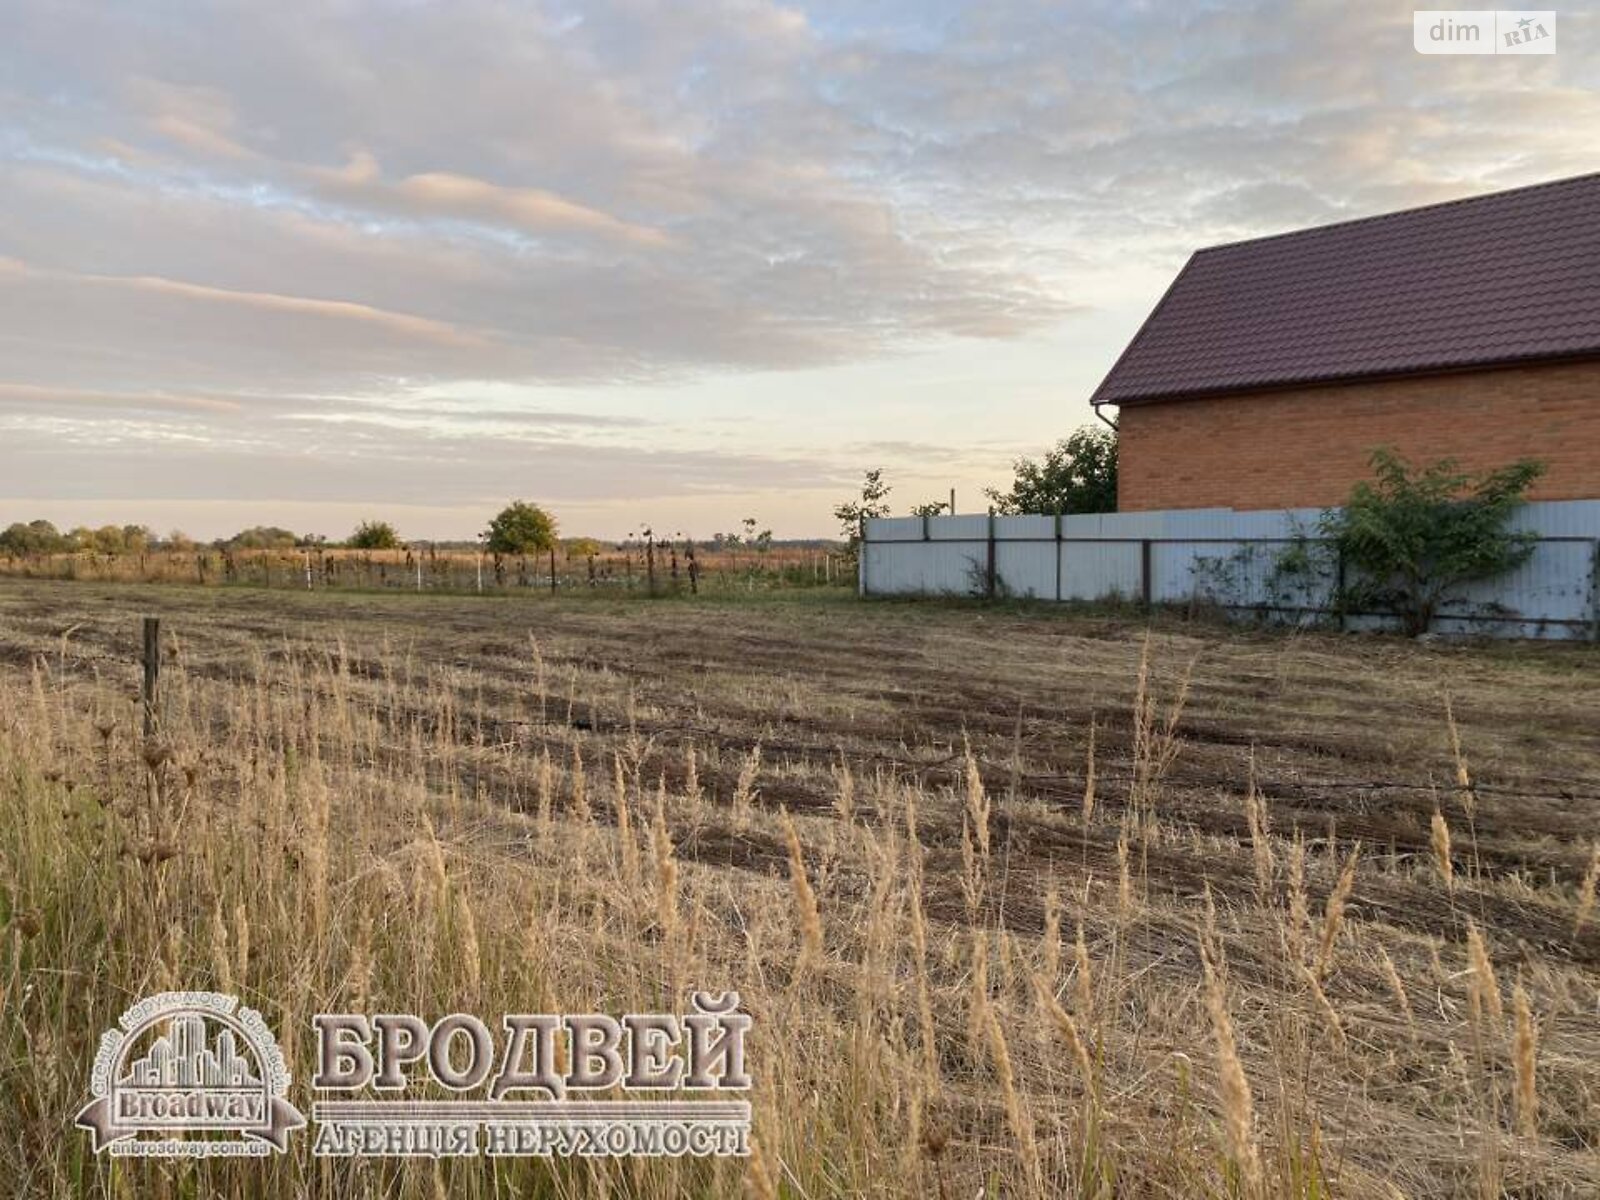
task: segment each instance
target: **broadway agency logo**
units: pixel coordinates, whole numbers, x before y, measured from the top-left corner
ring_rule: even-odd
[[[104,1034],[90,1079],[93,1098],[79,1113],[75,1124],[90,1131],[95,1150],[117,1155],[154,1157],[261,1156],[286,1149],[288,1133],[306,1124],[303,1115],[285,1099],[290,1078],[280,1048],[258,1011],[240,1007],[236,997],[208,992],[170,992],[147,997],[123,1013],[118,1027]]]

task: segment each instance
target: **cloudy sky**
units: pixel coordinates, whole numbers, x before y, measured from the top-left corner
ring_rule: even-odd
[[[1555,57],[1420,57],[1411,48],[1411,6],[1355,0],[1269,0],[1256,4],[850,1],[784,6],[756,0],[618,0],[614,3],[369,2],[228,4],[6,0],[0,8],[0,524],[41,515],[64,525],[135,521],[209,537],[261,522],[341,536],[362,516],[388,517],[409,537],[471,537],[501,500],[520,495],[552,506],[566,531],[618,536],[643,523],[704,536],[752,516],[784,537],[819,534],[863,467],[885,466],[899,507],[948,494],[977,509],[982,484],[1005,482],[1008,462],[1091,420],[1086,396],[1194,247],[1600,168],[1600,17],[1563,9]]]

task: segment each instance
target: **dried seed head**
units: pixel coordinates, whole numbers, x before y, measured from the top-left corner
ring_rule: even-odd
[[[799,975],[819,960],[823,949],[822,930],[815,894],[807,877],[801,844],[792,820],[785,809],[782,816],[788,851],[790,876],[801,943]]]
[[[1592,851],[1590,863],[1579,890],[1574,923],[1574,934],[1580,933],[1588,921],[1595,906],[1597,889],[1600,885],[1600,843],[1596,843]]]
[[[1336,941],[1343,926],[1345,909],[1353,889],[1361,846],[1357,841],[1348,857],[1327,903],[1317,961],[1316,974],[1319,981],[1325,976],[1332,963]]]
[[[1260,1195],[1262,1175],[1261,1164],[1253,1127],[1253,1103],[1248,1081],[1238,1054],[1225,989],[1206,941],[1202,939],[1200,944],[1206,1006],[1212,1023],[1217,1055],[1220,1091],[1223,1103],[1224,1126],[1230,1154],[1242,1177],[1247,1195]]]
[[[1530,1138],[1537,1136],[1537,1113],[1538,1103],[1536,1079],[1537,1032],[1528,997],[1520,982],[1515,987],[1513,996],[1515,1025],[1513,1052],[1515,1079],[1513,1095],[1517,1128],[1522,1135]]]
[[[1448,826],[1442,814],[1436,808],[1431,819],[1431,847],[1436,868],[1448,888],[1453,888],[1453,864],[1451,848],[1451,838]]]
[[[1469,964],[1472,974],[1470,997],[1476,1010],[1487,1013],[1497,1021],[1503,1018],[1503,1001],[1490,957],[1476,924],[1469,919],[1467,931],[1467,948]]]

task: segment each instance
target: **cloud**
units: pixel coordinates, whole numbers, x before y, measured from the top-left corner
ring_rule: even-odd
[[[237,118],[226,91],[215,87],[186,87],[142,76],[135,76],[128,80],[127,93],[131,104],[144,113],[147,126],[167,140],[184,149],[206,155],[234,159],[248,159],[255,155],[231,136]]]
[[[237,492],[316,490],[330,459],[297,445],[346,439],[344,468],[376,497],[395,491],[391,446],[449,446],[452,465],[417,468],[445,492],[513,445],[525,472],[629,495],[664,438],[675,455],[717,446],[755,463],[776,443],[810,465],[904,441],[904,459],[954,477],[1001,446],[1046,445],[1085,416],[1081,401],[1168,279],[1194,247],[1593,169],[1590,129],[1600,122],[1600,35],[1594,22],[1563,18],[1561,54],[1513,60],[1415,55],[1406,11],[1385,0],[1228,0],[1203,6],[950,0],[868,6],[831,0],[788,6],[761,0],[627,0],[386,6],[289,0],[267,7],[125,4],[93,12],[48,0],[16,0],[0,63],[0,352],[14,386],[57,391],[0,392],[8,421],[58,419],[61,438],[116,426],[146,458],[179,433],[236,456],[229,471],[196,476]],[[950,362],[962,383],[885,416],[893,379],[870,365]],[[760,491],[763,478],[686,457],[658,477],[686,497],[705,479]],[[850,380],[828,424],[805,392],[811,380]],[[520,396],[504,406],[471,398],[480,385]],[[239,411],[181,407],[214,396]],[[1019,414],[1003,429],[974,413]],[[778,470],[767,493],[799,486]]]
[[[466,175],[437,171],[410,175],[391,184],[382,180],[376,159],[367,152],[358,152],[344,168],[309,172],[327,194],[347,202],[401,213],[484,221],[517,229],[530,234],[573,233],[592,234],[648,247],[666,245],[671,240],[664,232],[625,221],[540,188],[502,186]]]
[[[75,409],[98,409],[131,412],[173,412],[238,413],[244,411],[242,405],[235,401],[207,396],[187,396],[158,393],[130,393],[97,391],[0,381],[0,411],[15,411],[41,413],[58,413]]]

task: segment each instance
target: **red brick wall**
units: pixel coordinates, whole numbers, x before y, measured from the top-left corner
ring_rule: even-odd
[[[1470,470],[1504,465],[1524,456],[1542,459],[1549,469],[1531,494],[1537,499],[1600,498],[1600,362],[1591,361],[1270,391],[1128,406],[1120,410],[1119,508],[1124,511],[1209,507],[1265,509],[1339,504],[1356,480],[1368,477],[1367,456],[1373,447],[1389,444],[1417,462],[1452,456]]]

